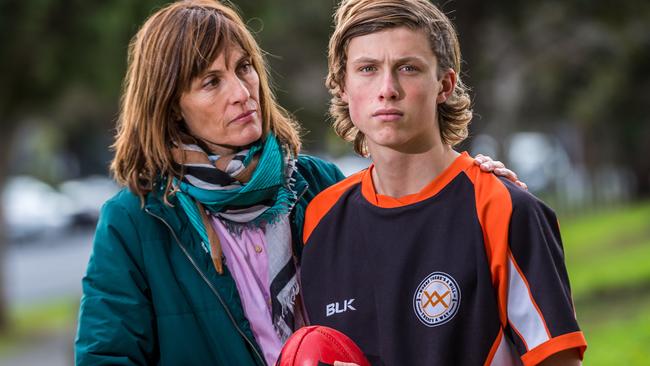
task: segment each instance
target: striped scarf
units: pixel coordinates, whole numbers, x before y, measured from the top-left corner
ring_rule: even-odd
[[[176,143],[172,151],[176,163],[183,167],[183,176],[174,180],[177,196],[181,206],[202,239],[202,243],[211,256],[215,268],[219,274],[223,274],[223,262],[220,241],[210,221],[209,215],[218,217],[232,234],[239,235],[247,227],[263,228],[268,241],[269,271],[273,325],[282,341],[287,340],[294,328],[294,315],[295,299],[299,291],[292,251],[290,230],[285,230],[288,223],[286,219],[297,201],[297,195],[294,188],[296,167],[296,159],[284,152],[273,134],[269,134],[265,141],[259,141],[247,149],[239,151],[230,159],[207,153],[196,143]]]

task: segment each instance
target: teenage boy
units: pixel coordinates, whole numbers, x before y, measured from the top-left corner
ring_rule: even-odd
[[[311,203],[306,212],[302,274],[305,307],[312,323],[335,327],[356,341],[374,365],[579,365],[587,344],[575,318],[557,220],[551,208],[505,179],[481,172],[466,153],[459,154],[451,148],[467,137],[467,126],[472,116],[469,95],[460,78],[460,54],[457,36],[450,20],[428,0],[351,0],[342,2],[335,16],[336,27],[330,41],[328,86],[333,96],[331,109],[337,134],[354,143],[355,152],[372,157],[373,165],[320,193]]]

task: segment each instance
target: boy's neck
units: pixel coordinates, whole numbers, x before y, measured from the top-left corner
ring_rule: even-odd
[[[384,148],[371,150],[374,167],[372,171],[372,177],[376,193],[396,198],[417,193],[444,171],[456,158],[460,154],[453,150],[450,145],[441,144],[421,153],[405,153],[390,149]]]

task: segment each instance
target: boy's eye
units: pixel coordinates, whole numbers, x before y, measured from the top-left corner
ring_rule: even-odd
[[[411,72],[419,70],[414,66],[410,65],[405,65],[400,68],[400,69],[404,71]]]
[[[363,66],[358,69],[358,70],[363,73],[369,72],[376,71],[376,67],[372,66]]]

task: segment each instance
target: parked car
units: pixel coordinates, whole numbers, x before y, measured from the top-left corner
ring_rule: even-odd
[[[95,175],[79,179],[67,181],[60,185],[60,191],[70,199],[74,208],[71,214],[71,220],[70,225],[77,228],[94,227],[98,218],[101,205],[118,191],[119,187],[113,180],[105,176]]]
[[[13,242],[26,242],[37,239],[45,235],[60,233],[73,229],[84,228],[93,228],[97,221],[101,205],[120,189],[115,182],[106,176],[93,176],[67,181],[61,184],[59,190],[31,176],[15,176],[9,178],[3,190],[3,207],[8,239]]]
[[[3,190],[3,207],[8,239],[12,241],[28,241],[42,235],[64,229],[71,223],[71,215],[74,210],[74,205],[71,199],[58,191],[51,186],[35,178],[28,176],[15,176],[9,178]]]

